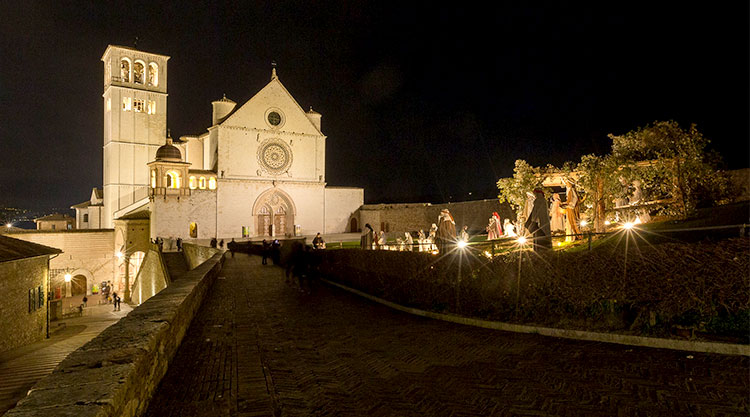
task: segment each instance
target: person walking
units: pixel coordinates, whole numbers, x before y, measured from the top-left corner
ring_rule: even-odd
[[[116,292],[114,292],[113,295],[113,311],[120,311],[120,298]]]

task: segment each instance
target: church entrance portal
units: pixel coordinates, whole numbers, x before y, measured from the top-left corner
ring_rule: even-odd
[[[293,229],[294,207],[289,195],[277,189],[272,189],[262,194],[256,202],[253,212],[255,217],[257,234],[260,236],[281,236],[294,233]]]

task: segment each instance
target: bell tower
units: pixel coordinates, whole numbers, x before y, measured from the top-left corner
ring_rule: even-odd
[[[121,46],[109,45],[101,58],[104,64],[104,86],[103,181],[104,212],[102,217],[102,228],[113,228],[115,213],[149,197],[149,170],[147,164],[155,159],[157,149],[163,144],[166,133],[167,109],[167,62],[170,57]]]

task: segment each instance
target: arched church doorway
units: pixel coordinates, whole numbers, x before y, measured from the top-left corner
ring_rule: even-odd
[[[352,218],[350,224],[350,231],[351,233],[355,233],[359,231],[358,228],[358,222],[356,218]]]
[[[256,201],[253,210],[253,216],[255,217],[256,231],[259,236],[283,236],[287,234],[293,234],[295,210],[295,206],[288,194],[276,188],[273,188],[261,194]]]
[[[71,296],[82,295],[86,295],[87,289],[87,281],[86,276],[82,275],[76,275],[71,278],[70,284],[71,286]]]

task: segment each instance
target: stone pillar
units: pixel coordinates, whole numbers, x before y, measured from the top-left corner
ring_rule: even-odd
[[[129,277],[130,269],[129,267],[130,259],[129,255],[126,255],[124,259],[125,265],[125,288],[123,292],[123,301],[126,303],[130,303],[131,299],[130,288],[130,281]]]

